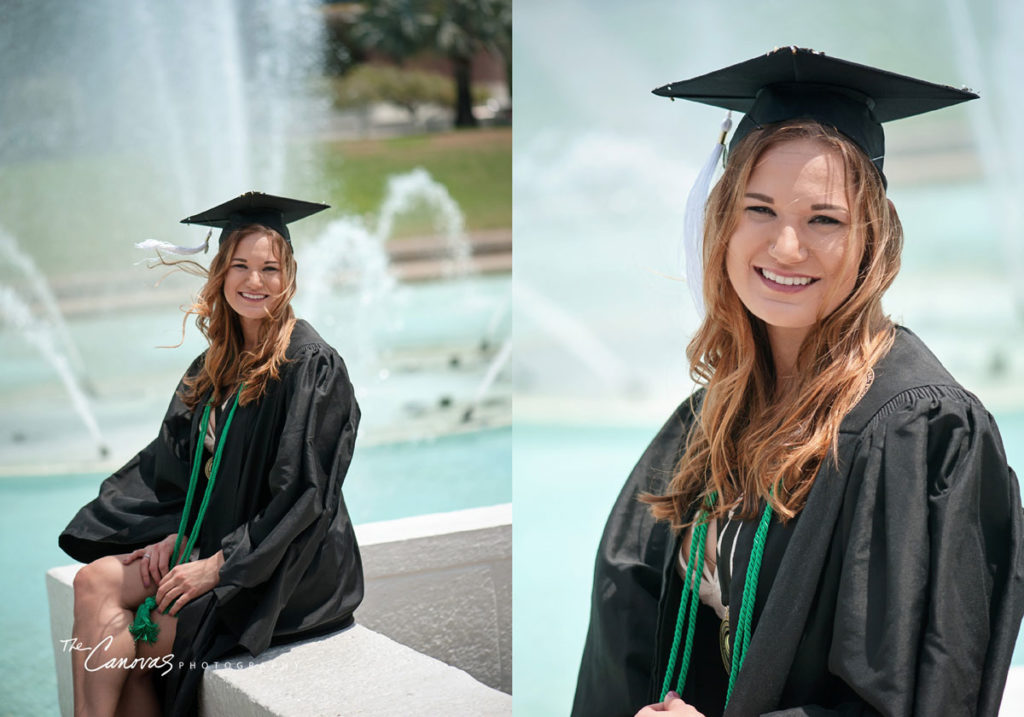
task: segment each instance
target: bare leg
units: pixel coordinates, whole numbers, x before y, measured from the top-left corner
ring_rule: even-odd
[[[114,717],[160,717],[161,711],[153,683],[154,676],[151,670],[137,670],[129,670],[123,687]]]
[[[158,640],[155,644],[140,642],[136,643],[136,656],[147,660],[156,667],[131,670],[124,686],[115,717],[161,717],[161,711],[154,684],[154,673],[163,674],[166,669],[163,662],[158,659],[170,654],[176,632],[177,618],[167,615],[152,613],[151,617],[160,628]]]
[[[136,644],[127,629],[134,619],[135,608],[148,596],[155,594],[156,586],[143,587],[137,561],[124,566],[119,556],[107,556],[87,565],[78,572],[74,581],[75,598],[73,636],[82,649],[72,650],[72,666],[75,717],[107,717],[114,715],[131,670],[120,667],[101,667],[112,660],[123,659],[126,665],[137,657]],[[134,677],[126,695],[142,709],[148,704],[156,704],[150,677]],[[167,623],[177,621],[162,615],[165,620],[157,620],[163,629],[157,643],[150,648],[170,652],[174,631]],[[142,716],[149,710],[133,712]]]

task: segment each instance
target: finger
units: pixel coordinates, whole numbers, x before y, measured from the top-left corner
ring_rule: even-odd
[[[179,611],[191,600],[192,596],[191,591],[185,591],[175,600],[173,602],[170,608],[169,615],[173,617],[176,617]]]
[[[149,548],[144,556],[145,559],[147,555],[149,556],[146,562],[149,572],[154,584],[158,584],[161,579],[159,568],[159,555],[156,553],[154,548]]]
[[[141,550],[136,550],[132,552],[122,556],[121,559],[124,564],[129,564],[141,556]]]
[[[144,587],[148,590],[150,586],[149,574],[148,569],[148,560],[142,559],[139,564],[140,575]]]
[[[675,691],[671,691],[666,694],[663,704],[663,711],[671,711],[681,706],[686,707],[687,705]]]
[[[184,590],[180,585],[174,584],[168,587],[161,600],[158,600],[158,609],[163,613],[171,604]]]
[[[171,584],[166,577],[159,582],[154,598],[159,605],[166,595],[171,586]]]
[[[165,574],[167,574],[172,568],[171,560],[174,559],[174,546],[171,544],[165,544],[163,547],[164,550],[163,555],[162,566]]]

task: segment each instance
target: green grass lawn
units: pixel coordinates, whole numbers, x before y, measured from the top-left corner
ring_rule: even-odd
[[[377,140],[331,142],[323,146],[322,161],[333,205],[349,213],[374,215],[383,198],[388,177],[422,167],[437,181],[445,186],[464,212],[468,230],[504,228],[512,226],[512,133],[510,127],[423,135]],[[433,219],[427,211],[414,211],[395,228],[398,236],[431,233]]]

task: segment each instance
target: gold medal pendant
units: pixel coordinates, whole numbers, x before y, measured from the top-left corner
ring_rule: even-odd
[[[720,647],[720,652],[724,667],[727,674],[731,674],[731,652],[730,633],[729,618],[727,614],[721,622],[719,633]]]
[[[205,474],[208,479],[211,476],[213,461],[214,460],[212,455],[205,464],[204,469]]]

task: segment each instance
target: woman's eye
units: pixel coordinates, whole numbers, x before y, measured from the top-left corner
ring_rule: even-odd
[[[811,224],[834,225],[840,225],[842,222],[836,218],[824,215],[817,215],[811,219]]]
[[[746,211],[759,215],[767,217],[775,217],[775,212],[769,207],[761,205],[754,205],[746,207]]]
[[[280,270],[276,267],[266,267],[263,271],[275,273]]]

